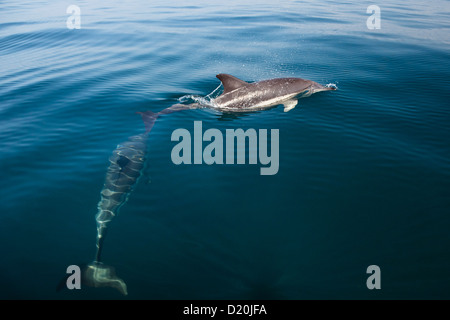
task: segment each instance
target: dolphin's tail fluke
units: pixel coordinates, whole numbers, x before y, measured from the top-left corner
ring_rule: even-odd
[[[168,114],[180,111],[186,110],[197,109],[202,107],[197,103],[193,103],[191,104],[186,105],[182,104],[175,104],[163,110],[162,110],[157,114]]]
[[[315,93],[324,91],[328,91],[337,90],[337,89],[336,85],[332,84],[327,84],[329,85],[324,86],[318,83],[310,81],[312,82],[312,83],[308,90],[306,94],[301,97],[307,97]]]
[[[86,266],[82,273],[82,280],[83,284],[93,287],[111,287],[116,289],[124,295],[128,294],[127,290],[127,286],[125,282],[121,278],[117,277],[114,267],[103,264],[104,263],[94,261]]]
[[[81,271],[81,282],[83,286],[97,287],[109,287],[114,288],[124,295],[128,295],[127,287],[126,283],[120,278],[116,275],[115,268],[97,261],[95,261],[89,264],[79,264]],[[59,292],[67,287],[67,281],[70,275],[65,275],[58,284],[55,291]]]
[[[159,115],[159,113],[155,113],[151,111],[147,111],[143,112],[136,112],[142,116],[145,126],[147,134],[149,132],[150,132],[154,125]]]
[[[196,109],[200,107],[198,103],[194,103],[192,104],[187,105],[179,104],[175,104],[168,108],[164,109],[157,113],[150,111],[141,112],[137,112],[138,115],[139,113],[142,117],[146,128],[146,132],[149,133],[153,127],[156,121],[160,115],[168,114],[176,112],[185,110]]]

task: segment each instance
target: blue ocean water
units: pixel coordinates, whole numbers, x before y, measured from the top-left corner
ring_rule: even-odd
[[[291,1],[153,1],[136,0],[130,1],[1,1],[0,6],[0,160],[3,169],[0,192],[0,299],[367,299],[450,298],[450,109],[450,6],[447,0],[422,1]],[[148,141],[148,169],[109,230],[103,254],[104,262],[114,266],[129,287],[127,298],[110,288],[55,291],[69,265],[87,263],[94,259],[96,234],[95,217],[109,157],[118,144],[145,130],[137,111],[160,111],[188,95],[206,96],[221,83],[214,75],[226,72],[249,82],[278,77],[301,77],[323,84],[336,83],[338,91],[319,93],[299,101],[299,106],[285,114],[281,106],[261,112],[242,114],[224,114],[206,109],[179,112],[158,119]],[[193,131],[194,121],[202,121],[203,129],[280,129],[279,173],[267,177],[259,174],[260,165],[176,165],[171,161],[172,131],[180,127]],[[377,264],[381,270],[381,290],[368,290],[366,268]],[[368,29],[368,5],[380,6],[381,29]],[[80,29],[68,29],[69,5],[80,7]]]

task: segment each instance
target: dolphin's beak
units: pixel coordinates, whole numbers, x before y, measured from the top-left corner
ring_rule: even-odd
[[[310,87],[310,92],[312,92],[308,95],[315,93],[325,91],[332,91],[337,90],[337,87],[335,85],[331,84],[329,84],[325,86],[322,85],[317,83],[313,83]]]

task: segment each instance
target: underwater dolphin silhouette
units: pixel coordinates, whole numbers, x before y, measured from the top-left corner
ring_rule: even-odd
[[[98,212],[95,217],[97,225],[97,241],[96,245],[97,249],[94,261],[82,267],[82,284],[95,287],[111,287],[116,289],[123,294],[127,295],[127,287],[125,282],[117,276],[114,267],[104,264],[101,260],[101,255],[108,225],[119,212],[120,208],[124,205],[141,175],[144,166],[147,147],[146,141],[151,130],[155,122],[159,116],[192,108],[193,107],[177,104],[156,113],[149,111],[137,113],[142,115],[146,130],[144,133],[129,137],[127,141],[120,143],[113,152],[109,159],[110,164],[107,170],[104,185],[101,191],[101,198],[98,204]]]
[[[219,74],[215,76],[222,82],[225,91],[219,96],[212,100],[212,107],[221,111],[244,112],[255,110],[263,110],[280,104],[284,104],[284,112],[291,110],[296,106],[300,97],[307,97],[316,92],[325,91],[336,90],[336,87],[325,87],[313,81],[299,78],[278,78],[249,83],[228,74]]]

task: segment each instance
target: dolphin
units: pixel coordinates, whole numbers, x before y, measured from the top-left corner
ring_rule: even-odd
[[[104,240],[108,226],[114,217],[118,215],[120,209],[127,201],[133,189],[141,175],[144,166],[147,147],[146,141],[150,132],[159,116],[183,110],[192,109],[193,107],[180,104],[176,104],[157,113],[149,111],[143,112],[138,112],[142,117],[146,128],[145,132],[140,134],[129,137],[127,141],[120,143],[109,158],[110,163],[106,173],[104,185],[101,191],[101,198],[98,204],[98,211],[95,217],[97,225],[97,232],[96,253],[94,261],[82,267],[82,283],[92,287],[111,287],[117,289],[121,294],[128,295],[127,286],[123,279],[119,278],[116,273],[114,267],[104,264],[101,260],[101,256]]]
[[[300,97],[307,97],[316,92],[325,91],[336,90],[336,87],[325,87],[313,81],[299,78],[278,78],[249,83],[228,74],[219,74],[215,76],[222,82],[225,91],[219,96],[211,101],[212,108],[222,111],[241,112],[246,112],[256,110],[263,110],[280,104],[284,104],[284,112],[291,110],[296,106]]]
[[[124,295],[128,294],[126,282],[117,276],[114,267],[104,264],[101,258],[104,240],[108,226],[114,217],[118,215],[120,209],[127,201],[143,170],[147,146],[146,141],[155,123],[159,116],[179,111],[207,107],[221,111],[240,112],[246,112],[267,109],[276,105],[283,104],[285,113],[297,105],[299,97],[307,97],[314,93],[322,91],[337,90],[333,87],[326,87],[312,81],[299,78],[279,78],[249,83],[227,74],[220,74],[216,76],[222,83],[225,91],[216,98],[211,100],[211,104],[205,105],[195,103],[186,105],[176,104],[157,113],[149,111],[143,112],[137,112],[142,116],[146,129],[144,133],[129,137],[127,141],[120,143],[109,158],[110,164],[107,171],[96,216],[97,230],[96,254],[93,262],[83,266],[82,277],[83,284],[94,287],[111,287],[116,289]],[[59,284],[58,289],[63,286]]]

